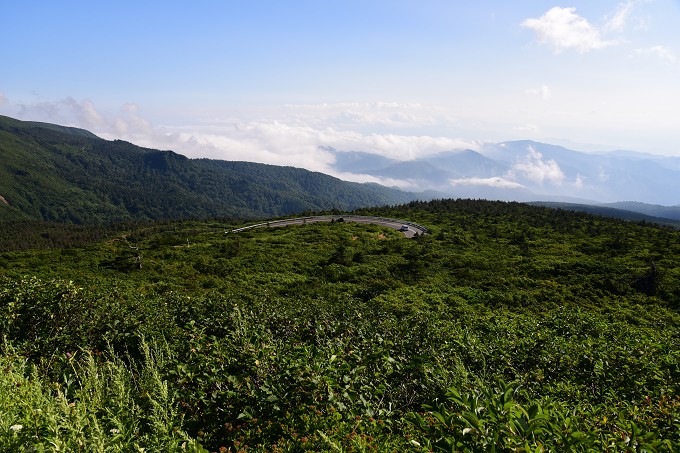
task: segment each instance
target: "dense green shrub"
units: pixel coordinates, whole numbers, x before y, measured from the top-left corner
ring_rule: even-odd
[[[672,230],[511,203],[460,200],[422,203],[370,211],[374,215],[411,219],[432,229],[431,235],[408,241],[395,231],[375,226],[341,223],[262,229],[227,235],[219,222],[144,225],[81,249],[6,252],[0,261],[0,332],[2,336],[0,416],[0,449],[77,449],[86,444],[94,451],[130,451],[136,445],[149,451],[195,450],[224,451],[429,451],[678,451],[680,439],[680,326],[679,304],[680,234]]]

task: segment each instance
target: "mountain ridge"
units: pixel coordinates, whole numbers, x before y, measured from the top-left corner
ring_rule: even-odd
[[[5,200],[0,206],[0,220],[32,219],[81,223],[98,223],[114,221],[220,217],[258,218],[284,215],[310,210],[336,209],[347,210],[363,207],[404,203],[419,198],[416,194],[371,184],[348,182],[320,173],[301,169],[244,162],[218,161],[206,159],[191,159],[172,151],[143,148],[122,140],[107,141],[85,130],[41,123],[25,122],[7,117],[0,117],[0,194]]]
[[[382,167],[360,164],[375,161],[374,155],[365,152],[328,149],[341,164],[346,160],[345,154],[362,157],[354,159],[352,170],[355,174],[365,174],[394,181],[414,191],[433,190],[454,198],[474,195],[478,198],[495,199],[506,201],[573,201],[592,200],[592,204],[613,203],[628,200],[654,205],[673,206],[680,204],[680,158],[627,151],[617,151],[593,153],[571,150],[566,147],[528,140],[483,144],[478,150],[458,149],[424,155],[416,158],[393,159]],[[348,170],[336,164],[335,170]]]
[[[124,140],[107,141],[84,129],[0,117],[0,220],[42,220],[81,223],[104,223],[115,221],[221,217],[255,218],[272,217],[317,210],[350,210],[363,207],[400,204],[418,199],[467,198],[544,203],[567,209],[583,210],[602,215],[676,225],[680,218],[680,205],[672,206],[635,200],[606,202],[596,196],[601,192],[572,191],[566,195],[557,191],[541,193],[537,190],[569,186],[571,177],[578,179],[583,164],[606,164],[609,172],[619,176],[616,187],[632,186],[651,193],[664,184],[673,187],[669,179],[680,174],[673,169],[678,158],[631,153],[590,154],[528,140],[487,144],[479,150],[462,149],[439,152],[418,159],[400,160],[360,151],[339,151],[330,147],[321,147],[336,157],[335,170],[341,173],[362,173],[397,181],[405,178],[420,191],[414,193],[370,183],[347,182],[325,174],[293,167],[201,158],[192,159],[172,151],[140,147]],[[636,175],[634,171],[652,171],[666,161],[671,164],[663,169],[664,178],[655,178],[650,175]],[[531,181],[531,171],[543,170],[542,180]],[[622,198],[631,191],[621,190]],[[424,181],[430,184],[417,186]]]

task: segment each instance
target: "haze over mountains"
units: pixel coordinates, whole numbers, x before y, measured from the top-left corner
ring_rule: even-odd
[[[35,219],[84,223],[123,220],[193,218],[227,216],[247,218],[287,215],[310,210],[352,210],[360,207],[401,204],[415,199],[450,198],[467,198],[531,202],[561,202],[560,208],[580,209],[575,203],[604,206],[643,214],[634,216],[600,209],[591,212],[637,220],[653,217],[680,220],[680,159],[625,151],[591,154],[531,141],[518,141],[484,145],[477,151],[467,149],[442,152],[415,159],[396,159],[359,151],[341,151],[328,147],[322,149],[333,156],[332,171],[345,175],[370,175],[398,188],[344,181],[326,174],[295,168],[254,163],[188,158],[174,152],[143,148],[121,140],[107,141],[85,130],[44,123],[28,122],[0,116],[0,219]]]
[[[680,204],[680,157],[661,156],[622,150],[600,153],[584,153],[553,145],[526,140],[483,145],[478,151],[468,149],[447,151],[411,160],[392,159],[359,151],[341,151],[330,148],[324,148],[335,156],[334,170],[339,172],[370,175],[414,191],[433,190],[449,196],[522,201],[562,201],[588,203],[610,203],[628,201],[659,205],[674,206]]]

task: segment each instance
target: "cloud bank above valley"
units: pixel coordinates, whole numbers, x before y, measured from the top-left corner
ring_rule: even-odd
[[[17,116],[38,121],[51,122],[87,129],[106,139],[121,139],[146,147],[172,150],[192,158],[246,161],[277,165],[288,165],[331,174],[345,179],[362,182],[377,182],[389,185],[408,186],[405,182],[362,175],[335,172],[332,167],[335,159],[325,148],[330,147],[343,151],[363,151],[401,160],[409,160],[445,150],[470,148],[477,150],[482,142],[433,135],[419,134],[413,131],[428,129],[447,128],[454,120],[446,116],[446,112],[435,107],[416,104],[406,105],[386,102],[288,105],[254,111],[239,117],[231,116],[204,118],[176,125],[156,124],[144,117],[136,104],[126,103],[114,114],[100,112],[90,100],[79,101],[70,97],[63,100],[16,105]]]
[[[596,201],[609,202],[628,200],[671,205],[678,203],[675,187],[680,179],[680,159],[633,152],[614,153],[611,158],[601,154],[584,153],[548,144],[525,140],[498,142],[447,137],[432,131],[454,129],[459,121],[446,110],[435,106],[379,102],[373,103],[295,104],[241,111],[238,116],[207,117],[181,124],[156,124],[144,116],[141,108],[133,103],[125,103],[113,114],[99,110],[92,101],[67,98],[57,101],[15,105],[18,114],[32,119],[88,129],[105,139],[122,139],[146,147],[172,150],[189,157],[253,162],[300,167],[329,174],[348,181],[371,182],[415,192],[433,191],[444,196],[514,200],[521,201],[546,200]],[[543,87],[527,94],[543,98],[550,93]]]

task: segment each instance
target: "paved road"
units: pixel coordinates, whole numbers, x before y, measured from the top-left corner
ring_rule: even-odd
[[[255,228],[268,227],[280,227],[292,225],[301,225],[319,222],[349,222],[379,225],[384,226],[402,231],[406,237],[411,238],[416,234],[423,235],[428,233],[427,228],[413,223],[401,220],[385,218],[364,216],[346,215],[338,215],[334,216],[313,216],[271,221],[248,226],[232,230],[231,232],[235,233]]]

